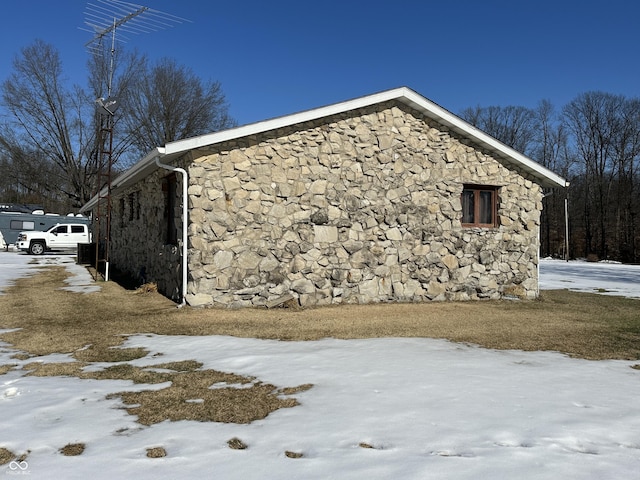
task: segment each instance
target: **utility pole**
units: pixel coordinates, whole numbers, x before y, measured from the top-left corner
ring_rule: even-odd
[[[106,98],[102,96],[95,101],[99,116],[97,190],[98,201],[93,215],[95,252],[95,264],[96,276],[104,266],[104,280],[109,281],[109,264],[112,218],[112,186],[114,135],[114,114],[119,104],[117,99],[113,94],[113,83],[115,67],[116,33],[121,32],[129,34],[147,33],[164,29],[187,20],[179,17],[152,9],[148,7],[117,0],[94,0],[99,3],[87,3],[85,24],[94,35],[90,41],[85,44],[94,56],[104,54],[103,40],[110,35],[111,39]]]

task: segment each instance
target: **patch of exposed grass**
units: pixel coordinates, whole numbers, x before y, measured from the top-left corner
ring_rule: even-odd
[[[0,365],[0,375],[3,375],[7,373],[17,366],[16,364],[6,364],[4,365]]]
[[[28,371],[27,376],[36,376],[40,377],[55,376],[62,376],[83,378],[84,374],[82,370],[87,364],[79,362],[51,363],[33,362],[23,366],[23,369]]]
[[[0,447],[0,465],[2,465],[15,461],[19,463],[23,462],[29,457],[27,456],[32,452],[28,450],[24,453],[17,455],[12,452],[4,447]]]
[[[187,420],[203,422],[210,421],[229,423],[249,423],[255,420],[264,418],[273,411],[298,405],[297,399],[291,398],[281,398],[281,392],[275,386],[258,382],[252,379],[210,370],[203,370],[195,372],[178,372],[170,376],[171,386],[158,390],[147,390],[136,392],[122,392],[111,395],[107,398],[121,398],[128,413],[138,416],[137,421],[144,425],[151,425],[168,420],[173,421]],[[241,388],[232,385],[249,383],[249,386]],[[223,383],[230,386],[218,386]],[[217,388],[211,388],[215,383]]]
[[[66,456],[78,456],[82,454],[86,448],[85,444],[81,443],[71,443],[60,449],[60,453]]]
[[[138,288],[137,290],[136,288],[136,293],[140,294],[155,293],[158,291],[157,284],[153,283],[146,283]]]
[[[73,355],[77,360],[85,362],[125,362],[145,357],[149,353],[146,349],[140,348],[127,348],[111,347],[105,348],[102,346],[96,345],[92,345],[86,348],[76,351]]]
[[[173,311],[173,303],[159,295],[139,295],[123,289],[113,282],[101,282],[101,291],[87,294],[80,294],[60,289],[66,277],[65,269],[61,267],[47,267],[36,275],[18,280],[15,286],[9,287],[0,299],[0,309],[3,313],[0,323],[0,329],[10,325],[19,326],[20,330],[2,334],[2,339],[22,351],[37,356],[55,352],[91,356],[90,361],[116,361],[115,355],[132,358],[129,351],[122,352],[109,348],[120,346],[126,335],[143,331],[146,324],[150,326],[170,319],[164,314]],[[134,357],[144,352],[136,351]],[[138,315],[142,322],[135,320]]]
[[[26,360],[32,357],[32,355],[25,353],[17,353],[11,356],[12,359],[21,360]]]
[[[305,455],[301,452],[296,452],[287,450],[286,452],[285,450],[285,455],[286,457],[296,459],[301,458]]]
[[[165,369],[174,371],[179,372],[192,372],[200,369],[203,365],[202,363],[194,360],[186,360],[180,361],[166,363],[156,364],[152,367],[158,369]]]
[[[4,465],[12,461],[16,458],[15,454],[9,450],[3,447],[0,447],[0,465]]]
[[[295,387],[287,387],[279,389],[278,393],[285,395],[291,395],[302,392],[306,391],[313,387],[313,385],[311,384],[305,384]]]
[[[167,453],[164,447],[152,447],[146,449],[146,456],[149,458],[162,458],[167,456]]]
[[[227,441],[229,448],[237,450],[243,450],[248,448],[248,447],[243,441],[236,437],[233,438]]]
[[[24,366],[30,376],[73,376],[83,379],[114,380],[128,380],[138,384],[150,384],[171,383],[167,387],[160,389],[114,393],[107,398],[121,398],[128,413],[137,416],[137,421],[145,426],[166,421],[190,420],[203,422],[210,421],[230,423],[249,423],[255,420],[264,418],[270,413],[280,408],[293,407],[299,403],[293,398],[282,398],[311,388],[310,384],[293,387],[278,388],[272,385],[260,383],[253,378],[212,370],[200,370],[202,363],[190,360],[187,361],[155,364],[147,367],[140,367],[125,363],[110,366],[100,371],[85,371],[86,363],[76,362],[50,364],[35,362]]]
[[[169,372],[159,372],[133,366],[129,364],[117,364],[98,371],[84,373],[82,377],[87,378],[87,377],[102,380],[130,380],[137,384],[157,384],[171,381],[173,375]]]

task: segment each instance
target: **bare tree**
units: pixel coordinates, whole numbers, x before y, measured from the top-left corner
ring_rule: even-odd
[[[68,205],[68,200],[57,187],[58,181],[60,180],[59,169],[43,158],[41,152],[35,149],[31,149],[12,138],[12,133],[6,129],[0,136],[0,150],[1,154],[0,167],[0,197],[5,201],[16,203],[28,203],[41,205],[46,208],[52,210],[66,209]]]
[[[126,132],[130,135],[133,144],[139,154],[144,154],[156,147],[173,141],[213,132],[234,126],[235,123],[228,114],[228,107],[219,82],[202,82],[190,69],[178,65],[174,60],[164,58],[150,68],[147,62],[138,63],[138,68],[142,73],[135,78],[129,90],[130,94],[123,103]]]
[[[601,258],[613,258],[625,261],[637,261],[640,257],[638,250],[637,218],[640,213],[637,184],[640,180],[638,165],[640,158],[640,100],[599,92],[588,92],[578,96],[564,108],[564,118],[573,135],[577,155],[580,161],[580,170],[574,191],[579,195],[581,210],[576,216],[583,234],[585,254],[594,253]]]
[[[497,106],[479,107],[469,108],[462,111],[460,116],[467,121],[503,143],[522,153],[526,154],[531,147],[535,137],[535,113],[530,109],[520,106],[513,106],[501,107]]]
[[[571,165],[571,158],[568,145],[568,135],[565,127],[561,122],[552,104],[547,100],[542,100],[534,112],[535,118],[535,141],[530,153],[531,157],[544,166],[568,178]],[[565,242],[564,204],[567,193],[565,189],[555,188],[545,192],[545,202],[541,218],[541,255],[549,255],[564,256]]]
[[[580,95],[564,107],[563,113],[567,124],[574,136],[575,144],[584,171],[584,203],[582,212],[584,228],[586,254],[595,253],[601,258],[608,258],[609,252],[608,223],[608,207],[611,200],[611,189],[615,167],[614,154],[614,141],[619,124],[618,113],[624,102],[624,97],[598,92],[588,92]]]
[[[86,175],[87,159],[84,154],[94,141],[92,135],[87,135],[87,125],[91,124],[93,116],[92,103],[80,88],[67,89],[64,85],[62,64],[57,51],[50,45],[38,39],[34,44],[22,49],[21,55],[14,60],[12,73],[1,87],[3,104],[10,117],[1,134],[5,153],[11,156],[13,162],[34,170],[40,169],[42,161],[51,167],[47,169],[47,184],[61,193],[67,200],[69,207],[78,207],[90,197],[90,185]]]
[[[32,45],[22,49],[13,64],[13,72],[0,87],[6,122],[0,126],[0,153],[3,171],[11,174],[13,189],[25,195],[38,194],[43,198],[35,201],[44,204],[55,199],[57,210],[81,207],[97,191],[101,164],[101,144],[104,140],[104,119],[96,108],[96,99],[110,94],[119,99],[121,107],[112,117],[113,146],[110,150],[111,161],[116,171],[138,159],[139,155],[167,142],[214,131],[236,125],[229,115],[220,84],[216,82],[203,83],[189,70],[170,60],[163,60],[151,69],[147,67],[148,62],[136,53],[111,52],[108,46],[90,57],[88,64],[88,90],[66,84],[61,61],[55,47],[37,39]]]
[[[638,190],[637,186],[638,176],[638,164],[640,160],[640,99],[625,99],[617,113],[618,120],[613,139],[614,175],[614,205],[611,205],[610,220],[613,224],[615,239],[616,252],[619,259],[626,262],[634,262],[638,256],[637,233],[637,219],[639,212]]]

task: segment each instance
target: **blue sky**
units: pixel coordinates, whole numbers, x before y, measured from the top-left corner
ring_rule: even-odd
[[[548,0],[533,1],[461,0],[454,2],[419,0],[325,0],[316,2],[285,0],[257,1],[135,0],[139,4],[190,20],[161,31],[129,36],[118,48],[139,50],[153,58],[170,57],[193,70],[201,79],[221,81],[232,115],[240,125],[321,106],[405,85],[454,113],[473,106],[518,105],[534,108],[541,99],[549,99],[558,109],[582,92],[594,90],[640,98],[640,3],[627,0],[611,0],[607,2]],[[99,0],[14,0],[2,2],[3,24],[0,33],[0,82],[10,74],[13,57],[38,37],[57,48],[70,81],[85,85],[87,52],[85,45],[92,35],[83,28],[88,3],[98,4]]]

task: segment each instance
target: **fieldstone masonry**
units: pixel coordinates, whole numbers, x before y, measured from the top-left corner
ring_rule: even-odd
[[[405,105],[391,102],[212,146],[206,151],[193,151],[177,164],[189,172],[189,259],[188,304],[239,307],[275,305],[279,299],[295,298],[302,306],[353,303],[496,299],[509,294],[530,299],[537,297],[538,232],[542,197],[541,187],[530,178]],[[122,208],[129,212],[128,199],[137,198],[141,202],[139,219],[114,224],[111,261],[118,269],[135,274],[143,267],[149,280],[157,282],[160,291],[177,300],[180,295],[180,247],[163,245],[164,199],[161,184],[166,171],[157,172],[124,193]],[[461,198],[463,183],[499,186],[498,228],[463,228]],[[175,215],[179,217],[182,198],[177,199]]]

